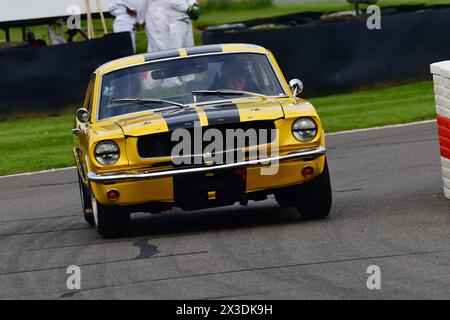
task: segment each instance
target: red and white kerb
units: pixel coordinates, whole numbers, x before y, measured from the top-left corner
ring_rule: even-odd
[[[431,72],[433,76],[436,105],[437,119],[439,138],[440,150],[444,188],[444,193],[447,198],[450,199],[450,61],[436,63],[431,65]]]

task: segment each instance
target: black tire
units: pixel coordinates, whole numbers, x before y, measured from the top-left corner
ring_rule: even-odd
[[[303,218],[308,220],[321,219],[327,217],[330,212],[332,204],[332,192],[329,171],[327,161],[325,161],[325,165],[323,173],[311,181],[307,183],[300,185],[300,191],[298,195],[298,201],[296,207],[298,212]]]
[[[123,236],[127,236],[129,234],[131,221],[130,217],[130,213],[123,210],[118,206],[105,206],[101,204],[96,201],[97,217],[97,232],[104,238],[114,238]]]
[[[332,192],[327,162],[326,160],[324,170],[321,175],[306,183],[293,187],[281,190],[275,193],[275,198],[281,207],[287,207],[294,206],[302,217],[307,220],[320,219],[324,218],[329,215],[332,203]]]
[[[289,187],[291,188],[286,188],[275,193],[275,198],[278,204],[282,207],[292,207],[296,206],[296,203],[295,198],[296,198],[299,191],[298,192],[298,187]]]
[[[92,208],[92,204],[90,194],[86,188],[86,187],[81,178],[79,172],[78,174],[78,178],[80,194],[81,201],[84,218],[89,225],[94,226],[95,226],[95,220]]]

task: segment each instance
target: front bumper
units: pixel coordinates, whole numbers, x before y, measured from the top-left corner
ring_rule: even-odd
[[[192,168],[176,169],[145,173],[118,173],[98,174],[91,172],[88,173],[88,179],[92,182],[102,184],[124,181],[135,181],[156,179],[205,172],[212,172],[222,170],[248,167],[251,166],[256,166],[260,165],[267,166],[273,165],[282,161],[293,160],[308,158],[315,158],[326,154],[327,151],[325,147],[320,146],[316,148],[306,149],[279,156],[274,156],[262,159],[257,159],[227,164],[196,167]]]

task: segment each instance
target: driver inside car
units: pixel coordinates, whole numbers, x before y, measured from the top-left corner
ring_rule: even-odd
[[[250,78],[248,74],[247,69],[244,65],[239,64],[235,62],[229,63],[225,62],[222,66],[220,71],[219,84],[217,89],[237,90],[242,91],[256,92],[258,91],[252,80]]]

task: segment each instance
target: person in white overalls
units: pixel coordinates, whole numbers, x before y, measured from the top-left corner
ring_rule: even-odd
[[[170,45],[169,28],[168,20],[167,15],[168,17],[169,0],[144,0],[141,9],[138,13],[138,24],[145,24],[145,29],[147,36],[148,47],[147,48],[147,52],[154,52],[169,49]]]
[[[129,32],[131,35],[133,47],[134,52],[136,52],[136,33],[137,13],[141,5],[139,0],[112,0],[109,9],[110,13],[115,17],[113,25],[113,29],[115,33],[122,32]]]
[[[169,33],[171,42],[170,45],[171,48],[177,48],[190,47],[194,46],[194,41],[192,21],[197,19],[200,12],[199,11],[198,2],[195,0],[169,0],[170,5],[168,14],[169,26]],[[193,11],[194,15],[191,14]]]

